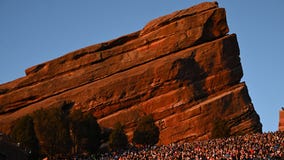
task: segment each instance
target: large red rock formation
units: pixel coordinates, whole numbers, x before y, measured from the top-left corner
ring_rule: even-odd
[[[239,48],[235,34],[228,34],[229,30],[226,21],[225,10],[218,7],[217,3],[206,2],[156,19],[150,22],[140,31],[106,42],[83,48],[53,60],[37,65],[26,70],[26,76],[8,83],[0,85],[0,130],[8,132],[12,122],[19,117],[42,108],[58,107],[64,102],[72,102],[74,108],[81,108],[85,111],[92,112],[97,118],[102,127],[112,127],[118,121],[125,125],[128,136],[131,137],[138,118],[144,115],[152,114],[156,123],[160,128],[160,143],[165,144],[186,139],[190,140],[205,139],[209,138],[213,126],[212,122],[217,119],[226,120],[231,129],[231,134],[261,132],[261,125],[258,115],[255,111],[244,82],[240,82],[243,74],[239,54]]]

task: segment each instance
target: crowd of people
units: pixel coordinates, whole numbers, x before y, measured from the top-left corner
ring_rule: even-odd
[[[284,159],[284,132],[273,132],[267,133],[260,134],[260,133],[219,139],[215,139],[206,141],[189,142],[177,143],[173,143],[168,145],[154,146],[150,146],[142,148],[131,148],[127,150],[119,152],[113,152],[101,154],[99,159],[104,160],[113,160],[111,159],[120,160],[136,159],[143,160],[181,160],[212,160],[218,159],[241,160],[245,159],[246,160],[271,159]]]

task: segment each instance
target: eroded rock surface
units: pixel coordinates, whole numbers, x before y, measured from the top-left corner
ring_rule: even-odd
[[[240,81],[243,75],[239,54],[237,39],[235,34],[228,34],[229,30],[227,24],[225,10],[213,2],[207,2],[155,19],[149,23],[141,30],[110,41],[83,48],[53,60],[26,69],[26,76],[5,84],[0,85],[0,131],[9,132],[12,123],[18,118],[41,108],[59,107],[62,102],[72,102],[74,108],[81,108],[85,111],[94,113],[102,127],[112,128],[115,122],[119,121],[126,126],[127,135],[131,138],[138,118],[147,114],[152,114],[156,123],[160,128],[160,143],[164,144],[184,140],[208,139],[213,126],[212,122],[217,119],[226,120],[231,129],[231,134],[261,132],[261,123],[249,96],[245,83]]]

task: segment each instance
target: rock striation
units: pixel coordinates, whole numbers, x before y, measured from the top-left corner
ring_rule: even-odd
[[[262,126],[249,96],[247,88],[244,82],[240,82],[243,75],[239,54],[237,39],[235,34],[228,34],[229,30],[227,26],[225,8],[219,8],[217,2],[205,2],[198,5],[152,20],[141,30],[104,43],[97,44],[80,49],[53,60],[26,69],[26,76],[10,82],[0,85],[0,130],[8,133],[13,122],[18,118],[42,108],[58,107],[67,102],[73,104],[73,108],[80,108],[87,112],[92,112],[98,119],[99,124],[103,127],[110,128],[118,121],[125,125],[127,134],[131,138],[138,119],[143,115],[152,114],[156,123],[160,129],[160,144],[167,144],[173,142],[185,140],[200,140],[210,138],[214,120],[220,119],[225,120],[230,128],[232,134],[262,132]]]

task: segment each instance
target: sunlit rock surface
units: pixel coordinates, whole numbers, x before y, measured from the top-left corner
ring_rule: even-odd
[[[219,8],[216,2],[206,2],[195,6],[152,20],[141,30],[104,43],[97,44],[80,49],[53,60],[26,69],[26,76],[10,82],[0,85],[0,130],[8,134],[14,121],[18,118],[42,108],[60,107],[62,103],[67,102],[73,104],[73,108],[81,108],[87,112],[92,112],[98,119],[99,124],[103,127],[110,128],[118,121],[125,125],[127,134],[131,140],[138,118],[144,115],[152,114],[157,125],[160,129],[160,144],[167,144],[173,142],[185,140],[200,140],[210,138],[214,120],[221,119],[227,121],[227,125],[231,128],[231,135],[240,134],[262,132],[262,126],[249,96],[245,83],[240,81],[243,75],[239,54],[237,39],[235,34],[228,34],[229,30],[227,26],[225,8]]]

